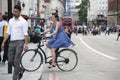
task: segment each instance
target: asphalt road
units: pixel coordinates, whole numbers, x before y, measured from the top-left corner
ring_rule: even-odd
[[[86,36],[78,35],[77,36],[73,34],[72,37],[72,41],[77,45],[72,48],[73,49],[77,52],[79,60],[77,68],[74,70],[70,72],[63,72],[57,69],[58,68],[53,69],[49,69],[45,68],[44,69],[43,73],[42,78],[41,80],[120,80],[120,62],[120,40],[118,41],[116,41],[116,34],[106,35],[106,37],[103,33],[100,37],[99,35],[96,36],[90,35]]]

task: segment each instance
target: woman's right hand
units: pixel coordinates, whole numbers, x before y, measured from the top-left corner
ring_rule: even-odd
[[[53,36],[51,34],[47,34],[46,33],[45,37],[49,38]]]

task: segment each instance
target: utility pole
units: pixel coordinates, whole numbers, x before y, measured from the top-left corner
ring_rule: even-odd
[[[8,0],[8,21],[11,17],[12,19],[12,0]],[[8,61],[8,73],[11,74],[12,72],[12,66]]]
[[[117,26],[119,22],[118,21],[119,14],[119,10],[118,3],[119,5],[119,0],[117,0]]]
[[[11,17],[12,19],[12,0],[8,0],[8,21]]]
[[[37,25],[38,24],[40,19],[40,15],[39,11],[40,9],[39,10],[40,4],[39,6],[40,0],[37,0],[37,22],[36,27]]]
[[[39,8],[40,4],[39,6],[40,0],[37,0],[37,17],[40,17],[39,10]]]

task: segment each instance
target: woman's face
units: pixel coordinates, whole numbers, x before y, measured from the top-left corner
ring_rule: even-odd
[[[55,22],[56,20],[55,16],[53,14],[52,16],[52,21]]]

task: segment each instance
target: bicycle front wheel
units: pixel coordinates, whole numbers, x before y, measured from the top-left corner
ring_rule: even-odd
[[[63,71],[71,71],[76,67],[78,63],[78,59],[77,55],[75,51],[71,49],[62,49],[59,53],[58,51],[56,62],[57,60],[56,64],[59,69]]]
[[[26,71],[31,72],[36,71],[41,65],[43,61],[43,59],[42,55],[38,50],[34,49],[31,49],[27,51],[22,54],[21,59],[21,63],[22,69],[23,67]]]

